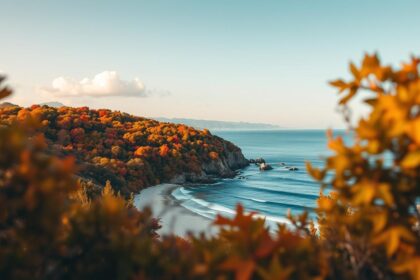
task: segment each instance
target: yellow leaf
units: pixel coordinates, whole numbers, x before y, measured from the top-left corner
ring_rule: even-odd
[[[359,122],[359,126],[356,129],[358,136],[365,139],[375,139],[378,135],[378,133],[376,129],[367,121],[363,119],[362,118]]]
[[[332,150],[337,151],[335,152],[341,153],[345,152],[346,149],[345,148],[343,139],[340,136],[334,139],[330,138],[328,142],[328,147]]]
[[[377,104],[377,99],[375,98],[368,98],[363,100],[364,102],[365,103],[373,107]]]
[[[345,90],[345,89],[349,87],[349,85],[345,82],[342,80],[336,80],[334,81],[330,81],[329,83],[330,85],[339,89],[339,92],[341,92]]]
[[[415,168],[419,166],[420,164],[420,150],[419,150],[412,152],[405,156],[401,163],[401,166],[404,168]]]
[[[372,200],[375,194],[375,187],[373,184],[369,183],[359,183],[354,186],[354,188],[356,191],[355,195],[353,199],[353,203],[356,205],[361,204],[369,204]]]
[[[350,70],[356,80],[360,80],[361,78],[360,73],[356,66],[352,63],[350,63]]]
[[[390,232],[388,235],[388,239],[386,245],[386,249],[388,257],[389,256],[393,255],[393,254],[398,248],[400,241],[398,233],[396,230],[390,230]]]
[[[381,152],[381,145],[380,141],[376,140],[370,140],[368,143],[367,148],[368,152],[372,154],[377,154]]]
[[[380,195],[380,196],[383,200],[388,206],[392,206],[394,204],[394,200],[393,196],[391,192],[391,188],[389,184],[383,183],[378,186],[378,191]]]
[[[411,275],[412,279],[420,279],[420,257],[416,257],[408,260],[402,261],[392,266],[392,269],[397,273],[404,273],[409,272]]]
[[[374,215],[372,220],[373,224],[373,229],[374,233],[379,233],[385,226],[387,222],[387,215],[385,212],[381,212]]]
[[[350,89],[348,94],[339,101],[340,106],[341,105],[345,105],[350,99],[354,97],[357,92],[357,88],[355,87],[354,87]]]
[[[407,132],[409,136],[413,139],[415,143],[420,146],[420,117],[417,117],[408,124],[410,125],[407,125]]]
[[[374,243],[378,244],[385,243],[386,247],[386,251],[388,256],[392,256],[397,250],[401,240],[410,241],[415,241],[415,237],[413,235],[409,230],[404,227],[400,226],[394,226],[386,231],[375,238]]]
[[[362,67],[361,72],[363,72],[365,75],[369,73],[376,72],[377,68],[380,67],[380,62],[378,57],[377,54],[370,55],[366,54],[364,58],[362,63]]]
[[[314,168],[308,160],[306,163],[306,168],[309,174],[315,179],[319,181],[323,180],[323,179],[325,176],[326,172],[325,170],[321,170],[317,168]]]
[[[409,258],[411,259],[401,261],[396,264],[393,265],[392,268],[396,273],[410,273],[411,277],[411,279],[420,279],[420,257],[416,257],[414,258]]]
[[[349,166],[351,163],[347,157],[342,155],[339,155],[332,158],[331,157],[331,162],[336,173],[338,175],[342,174]]]
[[[334,204],[331,198],[327,197],[328,196],[323,196],[321,195],[318,199],[317,201],[318,207],[320,210],[328,212],[329,211],[333,208]]]

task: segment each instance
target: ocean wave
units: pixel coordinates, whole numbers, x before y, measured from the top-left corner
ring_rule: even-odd
[[[252,198],[248,198],[251,200],[256,202],[265,203],[268,201],[260,199]],[[246,197],[245,199],[247,199]]]
[[[285,207],[294,209],[309,210],[313,210],[314,208],[312,207],[296,203],[285,202],[277,201],[271,201],[259,199],[251,198],[240,196],[235,195],[234,197],[239,198],[237,199],[252,201],[260,203],[265,204],[276,206]]]
[[[285,185],[293,185],[304,186],[317,187],[318,189],[319,185],[314,181],[309,179],[301,178],[296,178],[296,174],[295,173],[293,178],[292,175],[286,174],[288,175],[287,177],[282,174],[276,174],[272,175],[264,175],[264,177],[257,177],[247,176],[248,181],[253,183],[257,183],[272,186],[276,186],[280,184],[278,183]]]
[[[272,186],[268,188],[266,183],[256,182],[257,183],[237,180],[228,183],[229,187],[226,187],[227,184],[222,184],[218,186],[212,185],[205,185],[194,187],[188,190],[189,192],[196,193],[207,193],[205,192],[218,193],[230,196],[235,194],[236,190],[241,193],[246,190],[260,194],[272,194],[285,196],[290,197],[304,198],[312,200],[316,200],[319,196],[318,193],[319,189],[316,188],[317,193],[302,193],[284,190],[284,188],[290,189],[289,185],[284,185],[283,183],[269,184]],[[307,188],[297,187],[296,188],[292,188],[293,190],[309,192],[314,192],[311,187]],[[262,199],[260,198],[253,198],[256,199]]]
[[[237,199],[237,202],[242,202],[248,208],[265,214],[276,213],[276,208],[280,212],[284,212],[288,209],[299,211],[313,210],[315,206],[315,202],[319,195],[305,194],[278,190],[274,190],[270,188],[264,188],[246,185],[242,183],[235,184],[229,184],[229,188],[225,187],[204,186],[191,188],[181,187],[172,194],[177,200],[198,199],[196,203],[206,207],[215,202],[215,195],[217,194],[221,198],[216,201],[219,204],[232,206],[236,204],[233,200]],[[206,197],[210,193],[213,198],[211,201],[201,199],[200,195]],[[252,204],[246,203],[246,201],[252,202]],[[266,199],[269,195],[271,199]]]
[[[279,194],[288,196],[293,197],[306,198],[311,199],[315,199],[315,200],[320,196],[313,194],[305,193],[299,193],[281,190],[277,190],[275,189],[257,186],[252,186],[244,183],[242,187],[245,188],[262,193],[266,193]]]
[[[181,202],[180,205],[185,208],[199,215],[212,219],[214,219],[218,214],[222,216],[229,217],[234,217],[236,211],[234,210],[216,203],[212,203],[198,198],[193,197],[184,187],[176,188],[172,193],[173,197]],[[261,218],[265,220],[267,225],[274,231],[277,227],[277,223],[290,224],[290,222],[287,218],[278,216],[266,215],[259,213],[254,214],[254,218]]]
[[[187,193],[184,187],[181,187],[176,189],[172,192],[172,196],[178,200],[181,201],[181,205],[187,201],[193,202],[194,203],[199,206],[199,210],[202,211],[204,210],[201,208],[205,208],[218,212],[223,212],[229,214],[235,214],[235,211],[227,207],[217,204],[209,202],[199,198],[196,198],[189,193]],[[181,193],[183,195],[178,195]]]

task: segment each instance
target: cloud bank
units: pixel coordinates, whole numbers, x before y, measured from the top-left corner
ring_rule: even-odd
[[[92,79],[87,78],[77,81],[76,79],[64,77],[59,77],[53,80],[51,86],[39,88],[39,91],[43,94],[52,95],[56,97],[107,97],[111,96],[128,97],[143,97],[147,96],[144,83],[137,78],[130,81],[128,81],[121,79],[116,71],[104,71],[94,76]]]

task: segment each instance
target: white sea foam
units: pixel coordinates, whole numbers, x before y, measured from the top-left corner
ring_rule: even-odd
[[[258,202],[265,203],[268,201],[265,200],[253,198],[249,198],[252,200]]]
[[[203,216],[207,218],[214,219],[217,214],[227,217],[232,217],[235,215],[236,211],[227,207],[223,206],[219,204],[209,202],[202,199],[196,198],[191,195],[191,192],[187,191],[184,187],[181,187],[176,189],[172,192],[172,196],[179,201],[181,206],[199,215]],[[267,226],[272,230],[276,229],[278,223],[289,225],[291,223],[287,218],[260,214],[254,214],[254,218],[260,218],[265,219]],[[265,202],[264,200],[252,199],[253,200],[261,202]]]

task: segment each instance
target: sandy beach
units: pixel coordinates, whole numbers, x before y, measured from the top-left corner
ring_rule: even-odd
[[[171,192],[176,188],[181,186],[174,184],[160,184],[143,190],[135,196],[135,204],[138,209],[142,209],[147,206],[151,208],[155,217],[160,219],[160,223],[162,227],[158,232],[160,235],[173,234],[180,236],[185,236],[189,232],[196,234],[203,232],[209,235],[217,233],[217,228],[213,226],[211,220],[196,214],[188,210],[180,205],[181,202],[176,200],[171,196]]]

